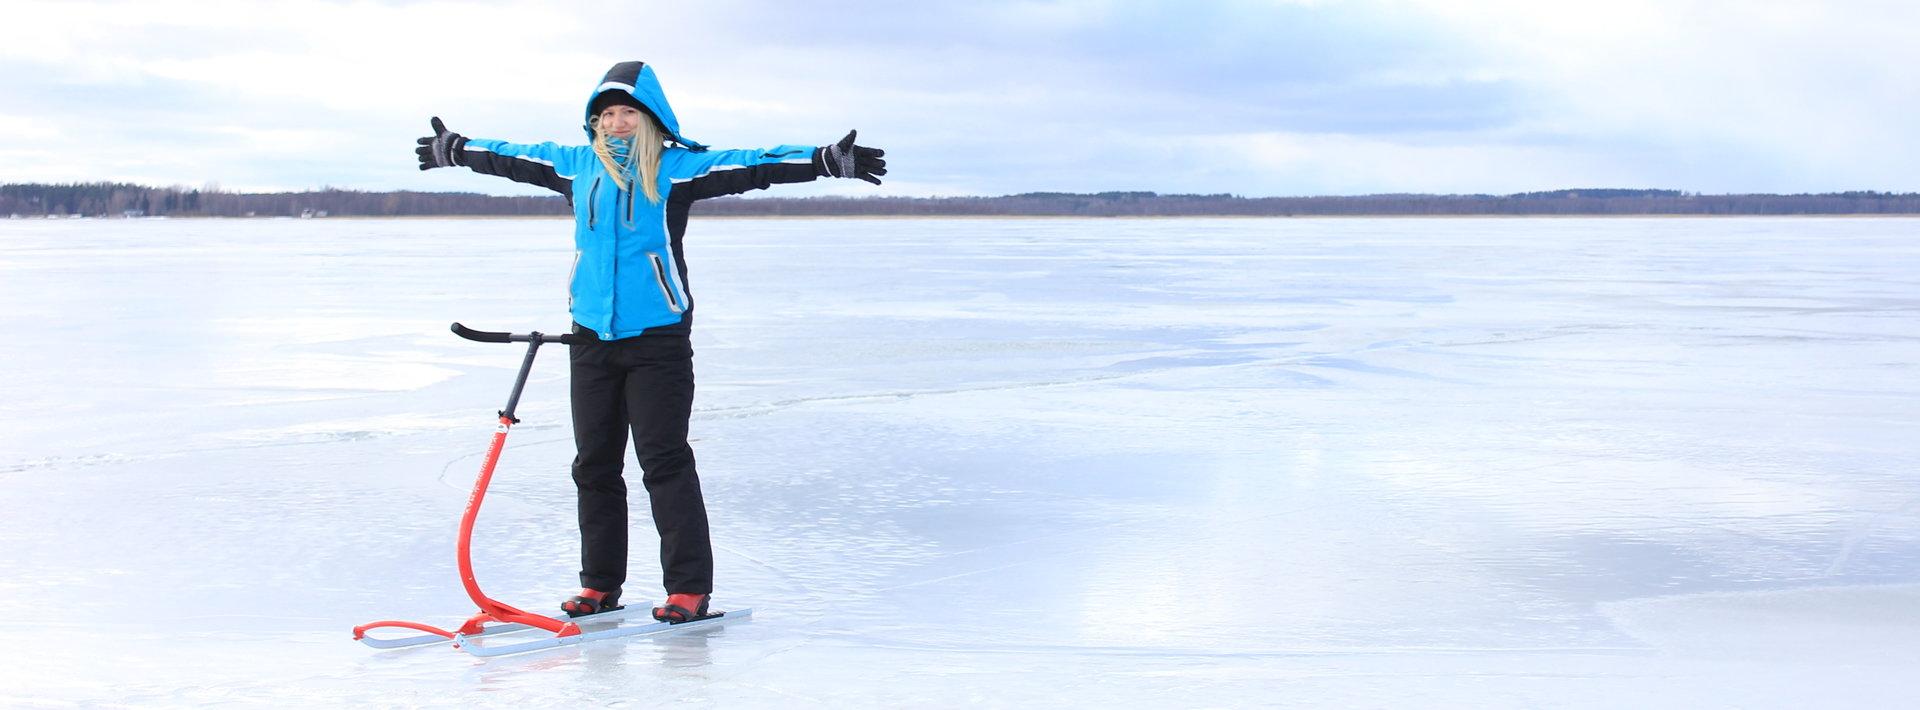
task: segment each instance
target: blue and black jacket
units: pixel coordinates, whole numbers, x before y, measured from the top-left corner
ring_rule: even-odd
[[[589,97],[588,106],[603,92],[621,89],[640,101],[671,144],[662,152],[657,181],[661,204],[650,203],[638,188],[621,190],[590,145],[522,144],[473,137],[465,143],[462,164],[477,172],[550,188],[569,198],[575,217],[575,261],[570,287],[572,319],[605,341],[644,335],[687,335],[694,306],[682,244],[691,204],[698,200],[766,188],[773,184],[811,181],[823,173],[819,146],[782,145],[766,149],[712,150],[685,137],[651,67],[638,61],[616,64]]]

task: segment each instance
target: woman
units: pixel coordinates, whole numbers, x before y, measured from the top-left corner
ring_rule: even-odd
[[[626,486],[622,473],[627,435],[630,430],[660,539],[666,601],[652,610],[655,619],[678,623],[706,617],[712,588],[713,564],[706,511],[687,434],[694,392],[690,331],[693,307],[682,243],[691,204],[697,200],[821,177],[861,178],[877,185],[887,172],[882,150],[855,145],[853,131],[836,144],[821,147],[784,145],[768,149],[713,151],[684,137],[651,67],[636,61],[616,64],[589,96],[585,126],[590,145],[520,144],[459,136],[433,117],[434,136],[419,139],[420,169],[458,166],[552,189],[569,197],[576,221],[570,308],[579,342],[570,346],[571,407],[577,454],[571,469],[577,487],[583,590],[560,606],[570,617],[619,609],[627,562]]]

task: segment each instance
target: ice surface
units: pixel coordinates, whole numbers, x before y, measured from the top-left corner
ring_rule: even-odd
[[[456,519],[522,351],[453,338],[446,323],[513,331],[564,329],[569,224],[550,220],[0,220],[0,395],[9,416],[0,444],[0,705],[466,705],[1380,707],[1895,707],[1920,700],[1920,405],[1920,219],[700,220],[687,243],[699,307],[695,435],[719,550],[719,606],[755,607],[754,619],[713,630],[480,661],[443,647],[379,653],[349,640],[352,625],[387,617],[452,625],[472,610],[453,572]],[[501,600],[544,611],[572,591],[575,569],[563,350],[543,351],[478,530],[480,583]],[[658,598],[649,523],[638,518],[630,600]]]

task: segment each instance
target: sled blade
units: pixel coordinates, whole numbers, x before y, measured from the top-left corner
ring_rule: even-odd
[[[505,644],[489,644],[469,643],[470,639],[484,634],[467,635],[457,634],[453,640],[454,646],[475,656],[492,657],[548,649],[608,639],[660,634],[717,625],[725,621],[747,618],[753,613],[750,608],[715,613],[697,620],[680,623],[656,622],[585,632],[572,636],[556,636]],[[573,619],[577,623],[586,624],[609,619],[595,618],[601,615],[592,615]]]

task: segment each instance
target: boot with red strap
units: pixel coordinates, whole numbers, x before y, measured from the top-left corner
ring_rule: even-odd
[[[579,617],[623,608],[618,602],[621,594],[621,590],[603,591],[584,587],[579,594],[561,603],[561,609],[570,617]]]
[[[653,619],[676,624],[708,617],[709,594],[669,594],[664,604],[653,608]]]

